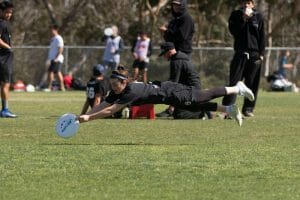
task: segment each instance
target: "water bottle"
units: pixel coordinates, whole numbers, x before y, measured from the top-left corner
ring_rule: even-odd
[[[123,114],[124,118],[128,119],[129,117],[130,111],[128,107],[126,107],[125,109],[124,107]]]

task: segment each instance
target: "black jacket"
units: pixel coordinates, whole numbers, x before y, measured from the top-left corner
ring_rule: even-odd
[[[234,50],[241,53],[244,52],[257,52],[261,55],[264,55],[265,47],[265,42],[264,21],[263,17],[261,14],[254,10],[253,16],[246,20],[243,19],[243,9],[239,9],[232,12],[230,17],[229,20],[229,28],[230,32],[234,37]]]
[[[193,86],[197,88],[200,88],[200,82],[199,73],[196,71],[194,66],[186,54],[179,51],[179,52],[171,57],[170,64],[170,78],[169,80],[173,82],[177,82],[188,86]]]
[[[179,13],[175,13],[173,10],[172,13],[174,17],[169,23],[167,30],[164,34],[164,37],[165,41],[169,42],[173,42],[177,51],[181,51],[185,53],[191,53],[192,51],[192,39],[194,32],[194,22],[192,18],[188,13],[186,9],[186,0],[181,0],[181,10]]]

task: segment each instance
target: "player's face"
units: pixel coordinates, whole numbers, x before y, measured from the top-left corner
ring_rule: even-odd
[[[249,8],[253,9],[254,7],[254,3],[253,2],[249,0],[250,1],[244,1],[243,4],[244,9],[245,8]]]
[[[173,11],[177,13],[180,12],[181,6],[178,4],[172,4]]]
[[[8,21],[9,20],[11,19],[13,12],[13,8],[7,8],[7,9],[3,11],[3,18]]]
[[[126,81],[121,82],[120,80],[115,78],[111,78],[110,81],[110,83],[111,87],[115,94],[118,94],[123,93],[121,92],[125,89],[126,85]]]
[[[169,60],[171,56],[171,52],[169,51],[167,52],[162,56],[167,60]]]

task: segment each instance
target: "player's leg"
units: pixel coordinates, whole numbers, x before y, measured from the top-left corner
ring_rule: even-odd
[[[230,73],[229,82],[229,86],[233,86],[237,84],[239,80],[240,81],[241,81],[243,76],[244,67],[247,61],[247,57],[246,57],[242,54],[240,54],[236,53],[233,58],[230,65]],[[223,97],[222,104],[225,105],[229,105],[233,104],[236,100],[236,95],[234,94],[232,95],[227,95]]]
[[[140,69],[143,76],[143,82],[146,83],[147,83],[148,80],[147,75],[148,67],[148,63],[144,61],[143,60],[141,67],[141,69]]]
[[[58,73],[57,73],[60,84],[60,89],[61,91],[65,91],[64,83],[63,76],[60,70]]]
[[[10,85],[12,70],[12,56],[10,55],[8,59],[5,59],[5,61],[0,67],[0,74],[1,96],[2,109],[0,113],[0,114],[1,117],[14,118],[18,116],[14,114],[9,111],[8,106],[9,93]]]
[[[215,88],[208,90],[195,90],[193,94],[193,98],[196,103],[205,103],[213,99],[224,96],[229,95],[239,95],[244,96],[250,100],[254,101],[254,95],[250,89],[246,87],[244,83],[240,81],[235,86],[227,87],[221,87]]]
[[[139,71],[139,64],[138,60],[134,60],[132,67],[133,69],[133,79],[134,81],[138,81]]]
[[[257,97],[259,86],[260,78],[261,66],[261,62],[258,58],[258,60],[250,60],[247,64],[245,72],[245,82],[246,86],[252,90],[254,94],[255,100],[253,101],[250,100],[245,98],[244,103],[242,110],[244,116],[250,117],[254,116],[253,112],[255,105]]]
[[[54,79],[54,72],[50,71],[48,73],[48,88],[50,91],[52,87],[52,83]]]

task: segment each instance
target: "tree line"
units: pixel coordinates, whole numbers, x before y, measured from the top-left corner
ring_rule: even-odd
[[[157,27],[168,22],[171,18],[171,9],[169,0],[28,0],[24,1],[20,0],[12,0],[15,5],[14,16],[12,23],[13,27],[13,45],[49,45],[49,41],[51,36],[49,29],[52,24],[57,24],[61,27],[60,32],[64,39],[66,45],[87,45],[96,46],[104,44],[103,37],[103,31],[107,26],[115,25],[119,27],[120,34],[125,41],[125,45],[130,46],[132,41],[136,38],[137,32],[142,29],[147,31],[151,38],[154,45],[159,45],[163,39]],[[194,47],[219,46],[232,46],[233,39],[228,30],[228,19],[231,11],[239,7],[238,1],[226,0],[188,0],[188,10],[195,22],[195,34],[193,40]],[[299,46],[300,40],[300,28],[299,24],[300,18],[300,0],[256,0],[258,10],[262,13],[265,18],[265,23],[267,38],[267,46],[286,46],[295,47]]]

